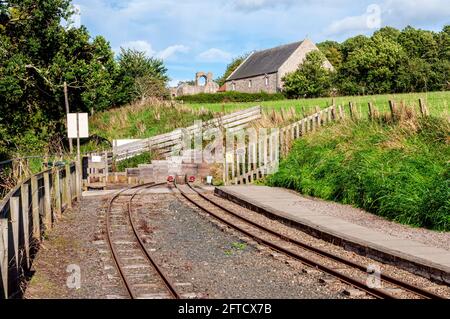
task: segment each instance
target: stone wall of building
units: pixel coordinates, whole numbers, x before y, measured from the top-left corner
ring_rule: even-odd
[[[201,93],[216,93],[219,89],[219,85],[213,81],[213,75],[211,72],[207,73],[201,72],[196,72],[195,85],[183,84],[175,88],[170,88],[170,93],[172,97],[200,94]],[[205,85],[200,85],[200,81],[201,77],[205,79]]]
[[[250,78],[230,81],[226,83],[226,91],[236,91],[246,93],[259,93],[261,92],[274,93],[278,92],[278,83],[276,72],[271,74],[257,76]],[[251,80],[251,86],[248,84]]]
[[[280,68],[278,74],[278,83],[280,83],[280,88],[283,89],[283,83],[282,79],[286,74],[291,73],[297,70],[299,66],[303,63],[308,53],[319,50],[317,46],[313,42],[308,39],[305,39],[295,52],[292,54]],[[333,67],[327,59],[324,64],[324,68],[333,69]]]

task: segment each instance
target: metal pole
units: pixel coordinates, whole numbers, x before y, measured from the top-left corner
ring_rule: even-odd
[[[66,114],[69,114],[70,112],[69,108],[68,93],[67,84],[68,83],[64,82],[64,90],[65,102]],[[73,154],[73,142],[71,138],[69,138],[69,145],[70,153]],[[67,124],[68,126],[68,123]]]
[[[77,128],[77,152],[76,171],[76,183],[78,197],[77,195],[77,201],[80,202],[81,200],[81,158],[80,149],[80,145],[79,118],[79,114],[78,112],[76,117],[77,121],[77,124],[76,122]]]

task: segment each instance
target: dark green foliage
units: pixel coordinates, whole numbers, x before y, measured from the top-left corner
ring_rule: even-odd
[[[217,79],[216,82],[220,85],[218,86],[222,86],[225,84],[226,80],[244,61],[249,55],[249,53],[243,55],[233,59],[233,61],[229,64],[228,64],[225,72],[223,76]]]
[[[151,153],[150,152],[146,152],[136,156],[117,163],[116,170],[116,171],[120,172],[124,172],[127,168],[137,168],[139,164],[150,164],[153,158]]]
[[[332,85],[332,79],[333,73],[324,67],[325,57],[320,51],[313,51],[308,54],[304,62],[297,71],[286,75],[283,79],[284,83],[284,94],[289,98],[310,98],[328,96]]]
[[[166,70],[161,62],[153,59],[140,59],[146,63],[135,68],[125,65],[114,60],[114,54],[108,42],[101,36],[92,38],[85,27],[76,28],[62,25],[63,20],[69,21],[73,11],[69,0],[12,0],[0,2],[0,157],[14,156],[16,154],[38,154],[59,150],[65,135],[65,111],[63,91],[63,83],[68,82],[70,111],[93,112],[105,110],[115,104],[127,103],[136,98],[143,98],[151,91],[164,90],[166,78],[165,74]],[[135,83],[140,83],[137,90]]]
[[[240,102],[252,102],[271,101],[282,100],[285,98],[283,94],[279,93],[275,94],[271,94],[263,92],[257,93],[244,93],[233,91],[234,92],[221,92],[213,94],[209,94],[203,93],[194,95],[177,97],[177,100],[183,101],[187,103],[217,103]]]
[[[161,60],[147,57],[146,53],[130,49],[121,49],[121,53],[118,59],[119,71],[116,77],[116,83],[117,91],[115,100],[118,105],[128,104],[138,99],[144,99],[149,96],[153,96],[164,97],[167,93],[165,87],[168,80],[166,68]]]
[[[288,158],[281,163],[279,172],[268,180],[269,185],[291,188],[305,194],[356,206],[373,213],[401,223],[438,230],[450,231],[450,185],[448,159],[450,155],[450,148],[447,140],[450,133],[449,123],[445,119],[429,118],[411,124],[383,125],[368,122],[346,123],[324,129],[297,142]]]
[[[407,27],[401,31],[391,27],[385,27],[375,32],[372,37],[358,36],[351,38],[340,44],[335,42],[327,41],[317,45],[334,66],[337,72],[334,78],[334,86],[340,95],[356,95],[394,93],[401,93],[446,90],[450,88],[449,78],[450,74],[450,33],[449,26],[445,26],[440,33]]]

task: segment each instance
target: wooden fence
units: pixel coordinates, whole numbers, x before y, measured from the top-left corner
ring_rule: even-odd
[[[270,174],[277,170],[280,158],[287,156],[292,146],[293,142],[308,133],[313,132],[328,124],[346,119],[355,120],[359,120],[365,116],[359,113],[351,101],[346,109],[343,105],[333,105],[325,109],[321,110],[317,107],[317,112],[282,128],[273,130],[270,134],[257,132],[253,132],[247,133],[245,138],[241,139],[241,143],[235,143],[233,138],[232,148],[227,149],[225,155],[223,180],[226,185],[233,184],[246,184]],[[413,113],[412,116],[416,116],[414,109],[408,108],[402,103],[398,104],[393,101],[389,101],[389,114],[381,114],[374,104],[368,102],[367,111],[367,118],[370,120],[379,120],[383,118],[390,121],[397,121],[407,116],[408,111]],[[430,116],[429,111],[423,99],[419,99],[419,111],[420,116]]]
[[[135,142],[119,146],[113,146],[113,153],[116,161],[121,161],[131,157],[133,157],[149,151],[156,153],[163,157],[169,155],[175,150],[181,146],[182,140],[184,134],[193,134],[202,129],[194,125],[183,129],[178,129],[170,133],[164,134]],[[239,130],[245,127],[250,123],[261,118],[261,106],[256,106],[254,107],[240,111],[215,119],[203,123],[203,129],[211,127],[219,127],[231,130]]]
[[[8,194],[0,203],[0,299],[19,297],[20,293],[19,285],[25,274],[30,271],[32,259],[46,231],[52,228],[53,223],[59,219],[64,210],[71,208],[73,200],[81,198],[81,189],[77,181],[77,172],[76,163],[54,168],[42,172],[27,179],[13,189]]]

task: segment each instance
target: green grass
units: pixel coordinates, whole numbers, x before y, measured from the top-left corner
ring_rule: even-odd
[[[413,106],[418,108],[418,102],[419,98],[424,98],[430,110],[431,114],[436,115],[440,115],[448,109],[450,105],[450,90],[443,92],[434,92],[420,93],[398,94],[379,95],[367,96],[357,96],[335,97],[336,105],[348,106],[348,102],[353,102],[358,109],[366,111],[368,102],[372,102],[381,111],[388,111],[388,101],[393,100],[399,103],[403,100],[406,105]],[[279,101],[271,101],[240,103],[191,103],[185,104],[195,109],[199,110],[203,109],[215,112],[220,112],[224,109],[226,112],[230,112],[251,107],[256,105],[260,105],[265,109],[272,109],[279,110],[283,108],[288,109],[294,107],[297,111],[301,112],[303,108],[308,112],[312,110],[317,106],[325,108],[332,104],[332,98],[317,98],[315,99],[283,100]]]
[[[364,120],[357,123],[345,122],[327,127],[318,132],[306,136],[295,143],[290,154],[280,165],[280,170],[266,181],[269,185],[289,188],[308,195],[355,206],[394,221],[414,226],[443,231],[450,231],[450,172],[449,168],[450,150],[450,124],[446,119],[434,117],[396,124],[380,124]]]
[[[159,104],[151,104],[141,105],[137,104],[119,108],[99,113],[92,117],[91,122],[91,133],[111,141],[114,139],[134,139],[145,138],[169,132],[181,127],[187,127],[193,125],[195,120],[201,120],[205,121],[213,118],[213,112],[195,110],[182,106],[174,106]]]
[[[150,164],[153,158],[152,154],[149,152],[144,152],[144,153],[122,161],[117,163],[116,171],[123,172],[124,172],[126,168],[134,168],[138,167],[139,164]]]

